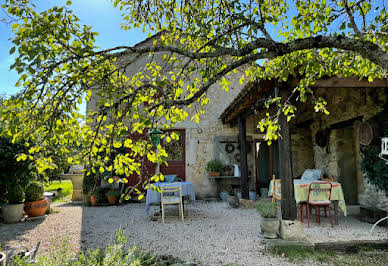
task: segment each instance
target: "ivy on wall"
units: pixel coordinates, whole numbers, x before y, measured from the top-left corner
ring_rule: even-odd
[[[367,146],[363,146],[361,149],[363,156],[362,155],[361,169],[366,176],[370,183],[375,185],[382,190],[388,195],[388,166],[385,161],[378,157],[381,151],[381,143],[382,142]],[[388,103],[386,103],[384,110],[375,117],[376,122],[381,128],[381,137],[386,136],[388,137]]]

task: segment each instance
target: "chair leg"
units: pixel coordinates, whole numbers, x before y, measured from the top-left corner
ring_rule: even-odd
[[[164,218],[165,212],[165,208],[164,204],[161,205],[162,209],[162,222],[164,225]]]
[[[304,217],[303,212],[304,205],[302,204],[300,204],[300,208],[301,218],[301,223],[305,222],[304,221]]]
[[[181,218],[182,222],[184,222],[184,218],[183,205],[182,201],[180,202],[180,206]]]
[[[307,204],[306,209],[307,216],[306,214],[307,217],[307,221],[308,227],[309,229],[309,204]]]
[[[330,221],[332,228],[334,228],[332,218],[331,209],[330,204],[328,207],[329,211],[329,215]]]

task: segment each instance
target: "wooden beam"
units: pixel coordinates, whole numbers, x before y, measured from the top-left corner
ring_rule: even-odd
[[[296,203],[294,197],[294,190],[293,181],[292,166],[291,143],[291,138],[289,126],[286,116],[282,113],[279,118],[279,124],[281,128],[280,132],[281,136],[279,143],[279,163],[280,167],[281,189],[281,204],[282,218],[285,220],[297,220],[297,214]],[[287,99],[288,93],[285,91],[281,91],[280,94],[283,100]]]
[[[316,88],[381,88],[388,87],[388,80],[386,79],[375,79],[374,81],[370,82],[368,80],[364,79],[360,80],[356,78],[344,78],[332,77],[330,78],[317,80],[316,83],[311,86],[311,87]]]
[[[247,151],[246,130],[246,119],[242,117],[239,120],[239,131],[240,153],[240,158],[241,180],[241,188],[242,198],[245,199],[249,199],[248,175],[247,155]]]

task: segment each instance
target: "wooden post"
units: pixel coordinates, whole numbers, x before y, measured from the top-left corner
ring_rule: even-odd
[[[280,167],[281,189],[281,204],[282,218],[285,220],[297,220],[297,214],[296,203],[294,197],[294,189],[293,182],[292,165],[291,140],[290,131],[286,116],[281,112],[279,119],[279,124],[281,128],[280,132],[281,134],[281,138],[279,142],[279,163]],[[286,98],[288,94],[281,92],[282,98]]]
[[[245,199],[249,199],[248,175],[247,155],[246,138],[246,119],[243,117],[239,117],[239,132],[240,154],[240,158],[241,180],[241,188],[242,198]]]

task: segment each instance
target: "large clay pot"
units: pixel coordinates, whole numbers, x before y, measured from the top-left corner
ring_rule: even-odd
[[[116,196],[107,196],[107,197],[109,204],[114,205],[117,203],[118,197]]]
[[[91,195],[90,198],[90,202],[92,206],[96,206],[97,204],[97,197],[93,195]]]
[[[0,253],[0,266],[5,266],[6,264],[6,257],[5,253],[1,252]]]
[[[46,197],[43,198],[37,201],[27,202],[25,204],[25,210],[26,214],[30,217],[34,217],[43,216],[46,212],[49,206],[49,204]]]
[[[235,208],[237,208],[239,204],[239,200],[237,196],[230,196],[229,194],[228,199],[228,200],[230,207]]]
[[[23,203],[19,204],[11,204],[3,205],[1,209],[2,209],[2,215],[5,223],[12,223],[19,222],[22,218],[23,217],[24,205]]]
[[[84,176],[82,172],[81,174],[74,174],[68,175],[71,179],[73,187],[72,200],[73,201],[82,201],[83,199],[83,180]]]
[[[272,239],[277,238],[277,233],[279,229],[280,223],[278,218],[262,218],[261,227],[262,230],[265,238],[269,238]]]

